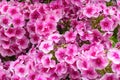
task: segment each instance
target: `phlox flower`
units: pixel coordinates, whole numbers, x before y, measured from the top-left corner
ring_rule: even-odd
[[[16,38],[20,39],[25,35],[26,31],[25,32],[24,28],[20,27],[16,27],[15,30],[15,34]]]
[[[112,49],[110,49],[107,54],[108,59],[112,61],[112,62],[116,64],[120,64],[120,51],[118,49],[114,48]]]
[[[29,41],[27,37],[23,36],[21,39],[17,39],[16,44],[20,46],[22,49],[26,49],[28,47]]]
[[[5,34],[5,30],[3,29],[4,28],[0,29],[0,36],[1,38],[0,39],[6,41],[10,40],[9,39]]]
[[[10,47],[10,42],[8,41],[3,41],[2,39],[1,44],[2,42],[2,47],[5,49],[9,49]]]
[[[72,28],[71,30],[66,32],[64,36],[66,41],[69,42],[74,42],[76,38],[76,34],[78,33],[74,32],[73,32]]]
[[[25,24],[24,18],[22,17],[20,16],[22,15],[17,15],[12,18],[12,22],[14,27],[23,27]]]
[[[59,62],[56,66],[55,73],[59,76],[61,76],[67,72],[67,68],[66,63],[62,62],[60,64]]]
[[[89,79],[93,79],[97,78],[98,74],[97,73],[93,67],[90,67],[86,70],[81,70],[81,72],[82,76],[87,77]]]
[[[113,62],[111,67],[113,72],[118,73],[116,74],[120,74],[120,64],[115,64]]]
[[[65,62],[69,64],[73,64],[76,60],[74,56],[66,56],[65,58]]]
[[[42,35],[43,33],[44,28],[44,24],[40,21],[38,22],[36,22],[35,27],[35,31],[37,34]],[[31,26],[31,30],[33,30],[33,26]]]
[[[10,38],[15,36],[15,28],[13,28],[9,27],[6,31],[5,29],[5,35]]]
[[[89,18],[93,17],[95,15],[97,11],[96,10],[96,6],[94,6],[91,4],[90,4],[86,6],[83,11],[83,15],[87,16]]]
[[[32,11],[32,13],[30,15],[30,20],[35,20],[39,18],[40,17],[40,13],[36,10]]]
[[[53,51],[53,46],[54,48],[53,43],[52,41],[45,41],[41,42],[41,43],[39,47],[39,50],[44,51],[42,52],[47,53],[51,51],[52,49]]]
[[[118,80],[116,74],[112,73],[107,73],[99,80]]]
[[[62,48],[58,48],[58,49],[55,54],[55,58],[56,57],[58,61],[63,62],[64,62],[64,60],[66,55],[65,52],[66,54],[66,49]]]
[[[76,61],[76,65],[79,70],[87,70],[89,68],[90,64],[89,63],[88,64],[89,60],[84,58],[82,59],[80,61],[80,59]]]
[[[19,8],[17,8],[14,6],[10,6],[8,10],[8,14],[13,17],[19,14]]]
[[[15,66],[15,74],[19,76],[20,77],[25,77],[28,73],[26,66],[22,64],[19,64]]]
[[[75,56],[79,53],[78,52],[77,53],[78,49],[76,45],[74,44],[68,44],[66,50],[66,55],[71,56]]]
[[[104,69],[108,64],[109,63],[107,58],[106,58],[102,56],[99,56],[94,59],[91,59],[91,64],[95,67],[93,68],[100,69]]]
[[[58,42],[60,39],[61,35],[57,33],[53,33],[55,34],[51,34],[48,38],[48,40],[54,41],[55,43],[59,43]]]
[[[80,78],[80,74],[79,71],[70,70],[70,79],[77,80],[81,79]]]
[[[0,21],[1,25],[5,28],[8,28],[10,25],[12,21],[11,20],[9,16],[5,15],[4,16],[0,16],[1,17]]]
[[[35,26],[36,28],[35,24],[31,23],[28,23],[26,27],[27,27],[27,31],[31,33],[35,33]]]
[[[40,36],[37,35],[39,34],[36,34],[32,33],[34,34],[30,34],[30,40],[32,44],[37,44],[40,40]]]
[[[47,54],[43,56],[42,55],[41,62],[44,68],[45,67],[46,68],[55,67],[55,61],[50,59],[52,58],[52,55],[51,54]]]
[[[107,17],[102,20],[100,22],[101,29],[104,31],[113,31],[114,28],[113,25],[114,24],[113,20]]]

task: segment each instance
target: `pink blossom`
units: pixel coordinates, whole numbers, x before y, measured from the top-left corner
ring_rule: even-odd
[[[112,67],[111,65],[112,69],[112,71],[118,74],[120,74],[119,69],[120,71],[120,64],[116,64],[112,63]]]
[[[26,49],[28,47],[29,41],[27,38],[28,37],[23,36],[22,38],[17,40],[16,44],[20,46],[22,49]]]
[[[19,27],[15,28],[16,33],[15,31],[15,36],[19,39],[20,39],[25,35],[26,31],[25,32],[24,28],[20,27]]]
[[[11,21],[10,17],[6,16],[2,16],[0,21],[1,25],[5,28],[9,27],[11,23]]]
[[[14,27],[23,27],[25,25],[24,18],[19,16],[22,16],[20,15],[15,15],[17,16],[13,17],[12,22]]]
[[[15,69],[15,74],[16,74],[20,77],[25,77],[28,73],[26,68],[25,65],[21,64],[20,64],[16,66]]]
[[[91,59],[91,64],[97,69],[103,69],[108,65],[108,61],[107,58],[100,56],[96,57],[95,59]]]
[[[111,48],[107,54],[108,59],[112,61],[112,62],[116,64],[120,64],[120,52],[119,54],[120,51],[118,49],[114,48],[112,50]]]
[[[113,31],[114,28],[113,25],[114,24],[112,19],[111,19],[107,17],[102,20],[100,22],[101,29],[104,31]]]
[[[69,42],[74,42],[76,38],[76,34],[78,33],[74,32],[73,32],[72,28],[71,30],[66,32],[64,36],[66,41]]]
[[[5,35],[10,38],[15,36],[15,29],[10,27],[5,31]]]
[[[57,33],[53,33],[55,34],[51,34],[48,38],[48,40],[54,41],[55,43],[59,43],[58,42],[60,39],[61,35]]]
[[[39,50],[44,51],[42,52],[47,53],[51,51],[52,49],[53,51],[53,42],[51,41],[45,41],[41,42],[41,43],[39,47]]]
[[[65,55],[66,51],[66,50],[62,48],[60,48],[56,51],[55,56],[56,57],[58,61],[63,62],[64,62],[64,61],[66,54]]]
[[[93,79],[97,78],[98,75],[94,68],[91,67],[86,70],[81,70],[81,74],[89,79]]]
[[[78,52],[77,46],[74,44],[68,44],[66,50],[66,55],[71,56],[76,56],[78,54],[77,50]]]
[[[95,15],[96,11],[95,5],[94,7],[92,4],[90,4],[86,6],[83,11],[83,15],[87,16],[89,18],[93,17]]]
[[[43,67],[47,68],[54,67],[55,66],[55,62],[56,61],[52,60],[51,61],[52,55],[45,55],[41,58],[41,62],[43,66]]]
[[[64,74],[66,74],[67,70],[67,68],[66,63],[62,62],[64,63],[58,63],[56,66],[56,67],[55,71],[58,76],[60,76]]]
[[[117,80],[117,78],[116,74],[112,73],[107,73],[99,80]]]
[[[32,44],[37,44],[40,40],[40,36],[39,36],[36,34],[31,34],[30,37],[31,39],[30,40]]]
[[[77,60],[72,56],[66,56],[65,58],[65,62],[67,62],[68,64],[72,64]]]

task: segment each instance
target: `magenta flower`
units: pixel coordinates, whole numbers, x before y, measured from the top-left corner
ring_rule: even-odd
[[[74,44],[68,44],[66,50],[66,55],[71,56],[76,56],[78,54],[77,50],[78,52],[77,46]]]
[[[5,35],[10,38],[15,36],[15,29],[10,27],[5,31]]]
[[[15,74],[16,74],[20,77],[25,77],[28,73],[27,69],[26,69],[25,65],[21,64],[17,64],[19,65],[16,65],[15,70]]]
[[[63,62],[64,62],[64,60],[66,55],[65,52],[66,54],[66,49],[60,48],[56,51],[55,56],[56,57],[58,61]]]
[[[62,75],[66,74],[67,70],[67,68],[66,63],[62,62],[64,63],[58,63],[56,66],[56,67],[55,71],[58,76],[62,76]]]
[[[114,24],[112,19],[111,19],[107,17],[102,20],[100,22],[101,29],[104,31],[113,31],[114,29],[113,24]]]
[[[12,22],[14,27],[23,27],[25,25],[24,18],[22,17],[19,16],[21,15],[17,15],[14,17],[13,18]]]
[[[81,74],[85,77],[87,77],[89,79],[93,79],[97,78],[98,75],[94,68],[91,67],[86,70],[81,70]]]
[[[112,63],[112,67],[111,65],[112,69],[112,71],[118,74],[120,74],[119,69],[120,71],[120,64],[116,64]]]
[[[20,46],[22,49],[26,49],[28,47],[29,41],[27,38],[28,37],[23,36],[22,38],[17,40],[16,44]]]
[[[55,62],[56,61],[52,60],[51,61],[52,55],[45,55],[41,58],[41,62],[43,66],[43,67],[48,68],[49,68],[52,67],[50,68],[55,67]]]
[[[112,49],[110,49],[107,55],[108,59],[112,61],[112,62],[116,64],[120,64],[120,51],[118,49],[114,48]]]
[[[93,59],[91,59],[91,64],[97,69],[103,69],[108,65],[108,61],[107,58],[100,56],[97,57]]]
[[[45,41],[41,42],[41,43],[39,47],[39,50],[44,51],[42,52],[47,53],[51,51],[52,49],[53,51],[53,42],[51,41]]]
[[[66,41],[69,42],[74,42],[76,38],[76,34],[78,33],[74,32],[73,32],[72,28],[71,30],[66,32],[64,36]]]
[[[15,35],[18,39],[20,39],[25,35],[26,31],[25,32],[24,28],[20,27],[14,28],[16,29],[15,32],[16,30]]]
[[[116,74],[112,73],[107,73],[99,80],[118,80]]]

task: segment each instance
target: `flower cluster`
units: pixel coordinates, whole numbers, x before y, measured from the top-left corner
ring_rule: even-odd
[[[16,0],[6,1],[4,0],[0,2],[0,80],[119,80],[120,78],[120,38],[120,1],[108,0],[50,0],[22,0],[20,1]]]

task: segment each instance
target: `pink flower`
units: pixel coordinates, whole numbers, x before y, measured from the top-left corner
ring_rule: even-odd
[[[88,62],[90,61],[87,59],[80,59],[82,60],[77,60],[76,63],[77,68],[80,70],[82,69],[83,70],[87,70],[90,65]]]
[[[63,76],[61,75],[66,74],[67,70],[67,68],[66,63],[62,62],[64,63],[58,63],[56,66],[55,73],[59,76]]]
[[[117,78],[116,74],[112,73],[107,73],[99,80],[117,80]]]
[[[29,41],[27,38],[28,37],[23,36],[22,38],[17,40],[16,44],[20,46],[22,49],[26,49],[28,47]]]
[[[2,16],[0,20],[1,25],[5,28],[9,27],[11,23],[11,19],[7,16]]]
[[[25,24],[23,16],[22,18],[21,15],[17,15],[13,17],[12,22],[14,27],[23,27]]]
[[[112,64],[111,68],[112,66],[112,71],[115,73],[120,74],[120,64],[116,64],[112,63]]]
[[[55,61],[50,59],[53,57],[52,56],[51,54],[47,54],[49,55],[45,55],[41,58],[41,62],[43,66],[43,67],[48,68],[50,68],[51,66],[51,68],[55,66]]]
[[[66,55],[65,54],[66,50],[62,48],[58,48],[58,49],[55,54],[55,56],[59,62],[64,62],[65,57]]]
[[[31,33],[35,33],[35,23],[34,25],[31,21],[30,23],[28,23],[26,27],[27,27],[27,31]],[[37,30],[37,29],[36,28],[36,30]]]
[[[79,71],[70,70],[70,79],[76,80],[80,80],[80,75]]]
[[[74,42],[76,38],[76,34],[78,33],[74,32],[73,32],[72,28],[71,30],[66,32],[64,36],[66,41],[69,42]]]
[[[55,43],[59,43],[58,42],[60,39],[61,35],[57,33],[53,33],[55,34],[51,34],[48,38],[48,40],[51,40],[55,42]]]
[[[10,38],[15,36],[15,29],[10,27],[5,31],[5,35]]]
[[[71,56],[76,56],[78,54],[77,50],[78,52],[77,46],[74,44],[68,44],[66,50],[66,55]]]
[[[31,34],[30,36],[30,40],[32,44],[37,44],[40,40],[40,36],[39,36],[36,34]]]
[[[35,20],[39,18],[40,17],[40,13],[36,10],[34,10],[30,15],[31,20]]]
[[[111,19],[107,17],[102,20],[100,22],[101,29],[104,31],[113,31],[114,29],[113,24],[114,24],[112,19]]]
[[[20,39],[25,35],[26,31],[25,32],[24,28],[20,27],[14,28],[16,29],[15,32],[16,30],[15,36],[19,39]]]
[[[120,50],[119,50],[115,48],[112,49],[111,48],[107,54],[108,59],[112,61],[112,62],[116,64],[120,64]]]
[[[99,69],[103,69],[108,65],[108,61],[105,57],[101,56],[99,56],[93,59],[91,59],[91,64],[95,67],[93,68]]]
[[[89,4],[84,8],[83,13],[83,15],[87,16],[89,18],[93,17],[95,15],[96,11],[96,7],[91,4]]]
[[[5,49],[9,49],[10,47],[10,42],[8,41],[1,41],[3,49],[4,48]]]
[[[20,9],[12,6],[10,7],[9,7],[8,11],[10,16],[15,17],[13,16],[18,15],[19,10]]]
[[[24,77],[28,74],[27,69],[25,66],[26,65],[20,64],[19,64],[15,66],[15,74],[19,76],[20,77]]]
[[[55,21],[49,20],[51,21],[46,21],[45,26],[50,30],[50,34],[51,33],[56,31],[56,27],[57,25]]]
[[[81,70],[81,72],[82,76],[87,77],[89,79],[93,79],[97,78],[98,75],[94,68],[91,67],[86,70]]]
[[[44,29],[44,24],[41,22],[37,22],[36,24],[35,31],[37,34],[42,35],[44,33],[42,33]]]
[[[75,56],[66,56],[65,58],[65,62],[67,62],[68,64],[72,64],[77,60],[73,57]]]
[[[53,43],[52,41],[45,41],[41,42],[41,43],[39,47],[39,50],[44,51],[42,52],[47,53],[51,51],[52,49],[53,51],[53,46],[54,48]]]

